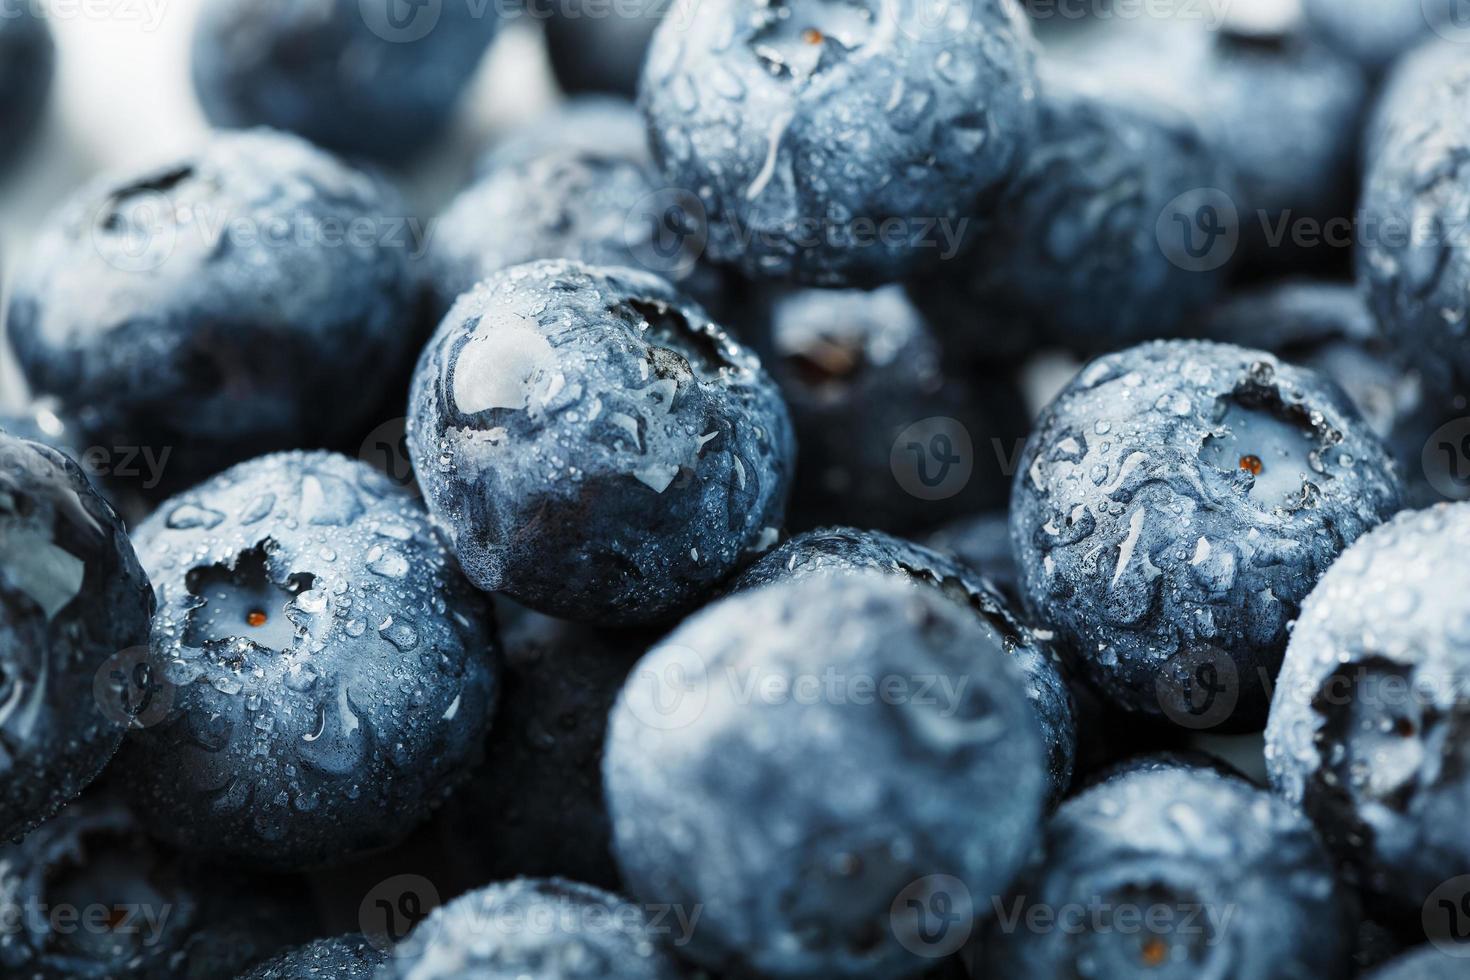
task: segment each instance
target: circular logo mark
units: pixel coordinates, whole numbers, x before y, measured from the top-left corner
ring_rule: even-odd
[[[436,27],[442,14],[443,0],[359,0],[360,15],[368,28],[378,37],[391,43],[412,43],[423,39]]]
[[[904,429],[893,444],[890,455],[890,468],[897,482],[904,491],[919,499],[933,501],[948,499],[962,492],[970,481],[974,466],[974,450],[971,436],[963,424],[950,417],[932,417],[915,423]]]
[[[701,655],[689,647],[676,644],[663,644],[636,667],[628,683],[627,706],[635,718],[650,728],[661,731],[676,731],[693,723],[701,716],[708,701],[707,667]]]
[[[174,704],[176,688],[156,671],[149,657],[149,648],[145,646],[131,647],[114,654],[106,660],[94,675],[93,695],[105,718],[116,724],[133,728],[150,727],[166,720]]]
[[[1470,417],[1462,417],[1441,425],[1427,440],[1421,453],[1421,462],[1425,476],[1435,491],[1448,500],[1459,501],[1470,499]]]
[[[432,882],[422,876],[411,874],[402,874],[385,879],[369,891],[359,906],[359,926],[364,937],[377,949],[389,951],[409,935],[412,930],[441,904],[440,895]]]
[[[1163,713],[1178,726],[1193,730],[1212,729],[1227,721],[1232,715],[1238,703],[1240,692],[1239,671],[1234,661],[1225,651],[1205,646],[1182,652],[1165,664],[1155,681],[1157,698]]]
[[[1425,20],[1436,34],[1448,41],[1461,44],[1470,43],[1470,5],[1463,0],[1421,0],[1421,10]]]
[[[954,876],[940,874],[928,876],[914,881],[900,892],[890,906],[890,924],[895,937],[906,950],[918,956],[935,959],[948,957],[963,948],[971,934],[976,915],[972,896],[966,885]]]
[[[1156,222],[1156,238],[1162,253],[1170,263],[1185,271],[1204,272],[1219,269],[1232,259],[1237,249],[1240,235],[1239,214],[1232,197],[1218,188],[1197,188],[1175,197],[1163,209]]]
[[[90,228],[93,247],[101,258],[110,266],[122,272],[139,273],[158,270],[171,256],[177,244],[178,220],[176,205],[166,194],[156,191],[143,191],[118,199],[109,199],[99,210]]]
[[[647,270],[673,280],[682,279],[692,271],[704,253],[707,243],[707,213],[697,195],[690,191],[674,187],[666,187],[643,196],[626,215],[623,232],[625,245],[636,261]]]
[[[915,0],[911,3],[886,3],[881,6],[901,33],[913,41],[924,43],[944,43],[964,35],[972,29],[977,17],[973,4],[987,0]]]
[[[1460,958],[1470,958],[1470,875],[1461,875],[1443,882],[1429,895],[1421,909],[1421,918],[1426,936],[1435,947],[1450,956]]]
[[[418,487],[408,446],[406,430],[406,418],[398,417],[380,424],[365,437],[358,451],[358,458],[385,475],[396,485],[402,489],[417,493]]]

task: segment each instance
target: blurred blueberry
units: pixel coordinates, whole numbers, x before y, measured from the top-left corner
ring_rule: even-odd
[[[356,934],[317,940],[282,953],[238,978],[238,980],[350,980],[373,980],[379,967],[387,960],[387,954],[371,945],[362,935]]]
[[[572,151],[642,163],[650,162],[646,125],[641,114],[632,102],[619,97],[587,95],[567,100],[552,110],[514,128],[490,146],[480,159],[476,176],[530,161],[553,152]]]
[[[15,161],[34,135],[44,116],[55,69],[55,51],[51,33],[43,14],[44,7],[32,0],[0,0],[0,94],[0,167],[0,171]]]
[[[545,23],[547,45],[552,68],[563,90],[569,93],[595,92],[612,93],[631,97],[635,94],[647,52],[655,30],[675,0],[639,0],[634,7],[625,2],[611,5],[592,0],[573,0],[555,5]]]

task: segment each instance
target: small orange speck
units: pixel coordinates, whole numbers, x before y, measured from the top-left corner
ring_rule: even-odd
[[[258,628],[266,624],[268,618],[265,612],[258,610],[252,610],[246,614],[246,621],[249,626]]]
[[[808,28],[803,31],[802,36],[803,41],[810,45],[816,45],[821,44],[824,40],[824,35],[820,30],[813,28]]]
[[[1238,462],[1241,469],[1248,471],[1254,475],[1259,475],[1263,469],[1263,464],[1261,459],[1255,455],[1243,455]]]
[[[1164,940],[1157,936],[1152,936],[1147,939],[1142,946],[1141,955],[1144,965],[1150,968],[1158,967],[1165,962],[1168,952],[1168,947]]]

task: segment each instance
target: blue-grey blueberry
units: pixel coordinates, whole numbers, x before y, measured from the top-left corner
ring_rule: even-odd
[[[0,0],[0,168],[12,163],[29,143],[43,119],[54,74],[56,57],[53,39],[41,5],[31,0]]]

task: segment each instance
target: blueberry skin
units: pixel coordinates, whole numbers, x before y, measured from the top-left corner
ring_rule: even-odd
[[[981,575],[1002,594],[1013,608],[1023,608],[1020,586],[1020,576],[1011,547],[1008,512],[998,511],[965,518],[954,522],[929,535],[923,542],[926,547],[950,557]]]
[[[663,277],[698,294],[713,290],[713,273],[699,265],[699,230],[688,227],[664,239],[659,230],[639,220],[641,207],[663,211],[659,184],[650,166],[616,154],[568,149],[556,150],[496,168],[459,194],[439,218],[429,246],[429,277],[435,297],[436,312],[441,318],[459,297],[496,272],[539,259],[568,259],[595,265],[630,267]]]
[[[733,976],[890,978],[923,972],[935,961],[911,951],[921,924],[891,913],[906,891],[930,875],[950,875],[977,896],[1000,892],[1018,870],[1035,838],[1047,790],[1043,746],[1021,672],[974,616],[936,590],[920,589],[878,573],[813,577],[735,594],[692,616],[641,662],[612,712],[604,772],[617,861],[632,896],[704,912],[682,954],[715,972]],[[930,697],[880,694],[892,680],[923,677],[941,682]]]
[[[732,591],[746,591],[765,586],[799,582],[814,576],[861,575],[880,571],[917,587],[937,589],[974,613],[985,632],[987,645],[1003,652],[1021,669],[1026,681],[1026,695],[1036,714],[1045,747],[1051,802],[1056,803],[1070,786],[1076,751],[1075,711],[1071,694],[1064,679],[1061,660],[1045,640],[1023,624],[1007,600],[988,579],[935,551],[886,534],[845,528],[826,528],[793,537],[738,577]]]
[[[394,8],[394,0],[210,0],[202,5],[192,47],[192,75],[197,97],[214,127],[233,129],[264,125],[299,134],[317,145],[350,156],[400,164],[423,152],[448,129],[457,105],[499,27],[498,6],[450,2]]]
[[[640,103],[647,117],[653,151],[670,184],[697,192],[708,217],[708,253],[715,262],[735,264],[751,279],[785,279],[818,286],[871,285],[893,281],[941,259],[937,222],[962,236],[984,205],[1012,175],[1035,130],[1034,53],[1028,23],[1014,0],[943,0],[937,6],[913,0],[772,0],[722,0],[700,6],[698,18],[667,17],[654,37],[642,80]],[[872,231],[896,220],[882,236]]]
[[[587,10],[579,3],[557,5],[545,23],[547,49],[552,69],[562,89],[569,93],[596,92],[614,93],[630,97],[635,94],[648,49],[656,30],[673,0],[641,0],[638,9],[629,11],[625,4],[610,11],[593,2]]]
[[[0,937],[0,966],[7,975],[35,980],[211,980],[230,976],[310,935],[312,915],[306,901],[286,883],[182,859],[154,845],[140,821],[124,806],[107,795],[87,795],[19,841],[0,848],[0,887],[15,918]],[[69,931],[53,928],[43,914],[64,907],[76,908],[79,926],[100,906],[116,918],[114,927],[99,931],[82,927]],[[35,922],[26,911],[33,909],[43,917]]]
[[[1421,41],[1429,38],[1432,26],[1451,11],[1453,0],[1302,0],[1302,9],[1307,22],[1326,42],[1359,62],[1366,70],[1375,71],[1383,69]]]
[[[1450,955],[1433,946],[1425,946],[1393,960],[1374,971],[1364,975],[1364,980],[1457,980],[1464,975],[1464,960]]]
[[[983,384],[953,375],[935,333],[899,285],[872,290],[798,290],[775,298],[768,326],[769,367],[791,410],[800,450],[788,525],[796,531],[841,522],[901,533],[936,526],[960,515],[1006,503],[1010,481],[991,446],[1016,446],[1027,427],[1023,396],[1010,377],[997,370]],[[961,492],[933,501],[910,493],[894,476],[896,443],[910,426],[936,416],[958,421],[972,439],[971,476]]]
[[[499,687],[499,650],[490,609],[464,578],[418,501],[363,463],[327,453],[287,453],[251,460],[166,503],[136,530],[135,540],[160,596],[149,655],[156,675],[169,684],[167,714],[132,734],[115,764],[133,804],[160,838],[183,850],[248,866],[282,871],[323,866],[397,842],[415,828],[476,762]]]
[[[1016,920],[995,919],[979,944],[975,975],[996,978],[1087,976],[1096,980],[1205,977],[1292,980],[1347,976],[1352,937],[1351,911],[1339,896],[1331,862],[1305,816],[1244,781],[1203,769],[1148,766],[1109,779],[1065,803],[1047,823],[1040,854],[1004,902]],[[1027,929],[1028,916],[1052,910],[1051,928]]]
[[[43,119],[55,69],[55,49],[50,30],[42,12],[44,8],[28,0],[0,0],[0,106],[0,169],[10,166],[29,143]]]
[[[1267,728],[1266,760],[1273,786],[1289,801],[1304,808],[1365,891],[1390,910],[1415,915],[1440,882],[1470,867],[1470,839],[1459,816],[1470,801],[1470,779],[1465,776],[1466,741],[1462,705],[1466,680],[1470,678],[1470,616],[1462,558],[1470,537],[1470,504],[1450,504],[1404,514],[1358,541],[1323,577],[1304,606],[1289,645]]]
[[[1243,731],[1258,730],[1266,718],[1267,687],[1281,661],[1289,624],[1318,578],[1348,544],[1399,509],[1401,490],[1396,469],[1381,444],[1338,387],[1314,372],[1288,365],[1263,352],[1209,342],[1161,340],[1100,358],[1085,367],[1043,412],[1017,467],[1011,507],[1012,541],[1030,611],[1078,655],[1095,687],[1122,708],[1193,725]],[[1222,698],[1194,689],[1206,680]]]
[[[611,855],[611,830],[603,798],[601,767],[608,715],[631,668],[657,637],[645,632],[598,629],[523,611],[502,627],[505,661],[501,706],[485,746],[485,762],[445,805],[438,822],[441,835],[459,867],[469,867],[475,881],[499,881],[519,877],[565,877],[600,887],[618,888],[617,871]]]
[[[555,151],[576,151],[611,158],[651,164],[646,127],[641,112],[630,100],[613,96],[585,95],[569,99],[533,121],[514,128],[491,146],[481,157],[476,168],[477,179],[501,168],[521,164]]]
[[[546,980],[672,980],[683,975],[671,957],[660,948],[662,928],[676,928],[671,922],[658,927],[643,910],[615,894],[562,879],[522,879],[490,885],[465,895],[434,911],[399,947],[377,976],[381,980],[517,980],[526,976]]]
[[[121,744],[127,720],[108,710],[113,705],[94,691],[97,677],[112,656],[145,643],[154,606],[154,594],[118,516],[92,486],[76,463],[56,449],[0,433],[0,840],[12,838],[43,822],[76,796],[99,774]]]
[[[387,954],[375,948],[360,933],[338,937],[319,939],[305,945],[286,951],[241,976],[238,980],[351,980],[373,980],[379,967],[387,961]]]
[[[408,435],[414,467],[431,511],[450,536],[470,581],[549,615],[608,627],[666,621],[711,593],[742,563],[775,543],[794,469],[794,439],[786,407],[757,359],[663,280],[635,270],[540,261],[506,270],[460,299],[420,358],[410,403]]]
[[[1173,217],[1193,221],[1204,188],[1233,188],[1232,180],[1189,117],[1164,105],[1147,99],[1120,99],[1096,86],[1088,75],[1056,67],[1044,73],[1037,149],[1026,158],[1000,209],[1000,216],[963,264],[965,272],[950,285],[971,309],[984,310],[987,321],[1030,323],[1052,342],[1074,350],[1104,352],[1135,341],[1173,334],[1180,323],[1210,305],[1224,285],[1225,267],[1208,268],[1166,253],[1160,243]]]
[[[166,167],[136,175],[102,178],[76,194],[47,221],[16,282],[8,330],[21,367],[35,392],[53,396],[93,446],[168,449],[167,485],[175,490],[265,451],[326,444],[356,428],[373,408],[378,392],[410,349],[416,286],[406,247],[393,244],[385,216],[405,213],[382,185],[291,136],[263,131],[215,136],[201,151]],[[350,230],[365,221],[377,233],[365,242]]]
[[[1459,393],[1470,378],[1470,346],[1464,339],[1470,316],[1461,309],[1464,292],[1470,285],[1470,249],[1455,231],[1470,211],[1470,191],[1466,190],[1464,154],[1470,143],[1470,127],[1461,108],[1470,94],[1470,59],[1443,60],[1443,69],[1428,86],[1395,87],[1396,100],[1379,108],[1378,143],[1368,167],[1360,222],[1375,233],[1365,238],[1357,252],[1358,276],[1367,289],[1371,309],[1393,342],[1411,358],[1433,390]]]

